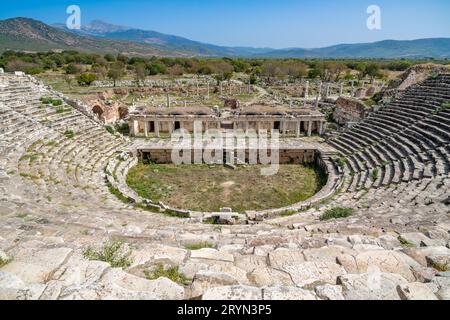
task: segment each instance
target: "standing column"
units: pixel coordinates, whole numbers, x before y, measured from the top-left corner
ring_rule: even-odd
[[[354,81],[353,79],[351,82],[351,97],[354,97],[355,94]]]
[[[169,93],[167,93],[167,108],[170,108],[171,106],[171,101]]]
[[[211,98],[210,97],[210,85],[208,80],[207,85],[207,99]]]
[[[304,94],[304,98],[308,98],[309,96],[309,81],[306,81]]]
[[[342,81],[340,84],[340,87],[339,96],[342,96],[343,94],[344,85]]]
[[[231,81],[228,82],[229,88],[229,94],[231,97],[232,93],[232,85]]]
[[[144,136],[147,137],[148,137],[148,122],[145,118],[144,123]]]
[[[324,125],[323,121],[320,121],[319,128],[319,135],[321,136],[323,135],[323,131]]]
[[[199,81],[197,77],[196,82],[196,93],[198,97],[199,95]]]
[[[326,88],[325,98],[328,98],[330,94],[330,83],[327,83]]]
[[[296,124],[296,135],[298,139],[300,137],[300,133],[301,121],[298,121]]]
[[[307,134],[309,138],[312,134],[312,120],[309,120],[308,125],[308,132]]]
[[[155,136],[159,138],[160,137],[159,122],[160,121],[154,121]]]
[[[248,93],[250,96],[251,92],[251,80],[249,77],[248,86]]]
[[[220,84],[220,94],[222,97],[223,93],[223,83],[221,80],[219,84]]]

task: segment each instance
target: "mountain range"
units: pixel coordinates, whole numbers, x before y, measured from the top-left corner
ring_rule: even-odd
[[[242,47],[228,47],[200,42],[177,36],[164,34],[159,32],[143,30],[111,24],[96,20],[82,26],[81,30],[70,30],[63,24],[48,25],[36,20],[25,18],[14,18],[0,21],[0,51],[9,50],[35,51],[58,50],[65,50],[69,49],[101,53],[122,53],[130,55],[154,56],[191,57],[253,57],[276,58],[384,58],[388,59],[409,58],[434,58],[439,59],[450,58],[450,38],[438,38],[411,40],[388,40],[371,43],[351,44],[343,44],[322,48],[311,49],[297,48],[281,49]]]

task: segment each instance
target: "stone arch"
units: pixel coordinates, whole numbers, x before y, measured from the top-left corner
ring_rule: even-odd
[[[104,111],[101,107],[102,106],[96,105],[95,105],[92,110],[98,117],[100,119],[102,118]]]

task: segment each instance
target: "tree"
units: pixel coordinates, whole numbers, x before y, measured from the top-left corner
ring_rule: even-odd
[[[373,79],[380,76],[381,75],[380,70],[381,68],[379,64],[375,63],[372,63],[368,64],[365,71],[368,76],[372,79]]]
[[[124,66],[122,62],[118,61],[115,63],[114,63],[111,65],[109,70],[107,76],[114,81],[114,88],[116,85],[116,81],[123,77],[124,75]]]
[[[77,67],[74,63],[70,63],[65,69],[66,74],[76,74],[80,72],[80,68]]]
[[[146,77],[146,73],[145,64],[141,63],[139,63],[135,65],[135,73],[137,85],[140,86],[141,81],[144,81]]]
[[[91,73],[81,73],[77,78],[77,80],[80,86],[88,86],[92,84],[96,79],[96,75]]]

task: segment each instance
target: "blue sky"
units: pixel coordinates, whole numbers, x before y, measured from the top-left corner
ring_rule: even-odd
[[[145,1],[135,0],[72,0],[66,1],[44,0],[2,0],[0,19],[22,16],[38,19],[47,23],[63,22],[67,19],[66,8],[73,4],[79,5],[82,11],[82,23],[87,23],[95,18],[113,23],[182,36],[195,40],[222,45],[268,47],[278,48],[289,47],[319,47],[341,43],[370,42],[387,39],[412,39],[432,37],[450,37],[450,1],[446,0],[279,0],[152,0]],[[381,8],[382,18],[382,29],[370,31],[366,28],[367,7],[374,4]]]

